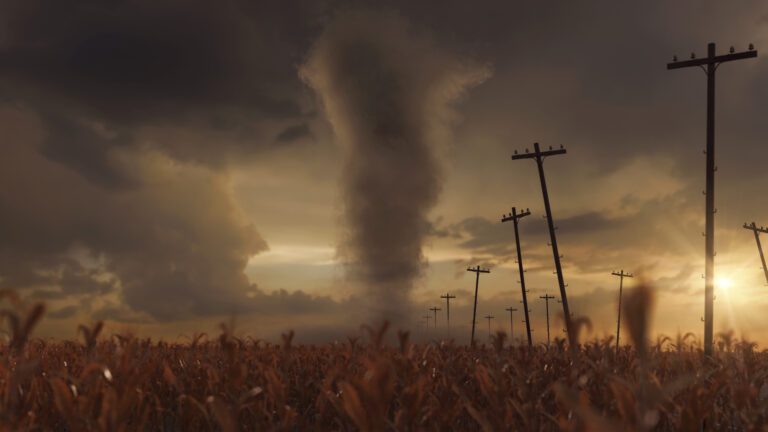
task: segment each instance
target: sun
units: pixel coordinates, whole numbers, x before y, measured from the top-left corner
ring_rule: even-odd
[[[724,290],[728,290],[733,286],[733,282],[731,278],[723,276],[718,276],[715,281],[715,286]]]

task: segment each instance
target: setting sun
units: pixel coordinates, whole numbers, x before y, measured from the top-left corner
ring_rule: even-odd
[[[730,289],[733,285],[733,281],[730,277],[720,276],[716,278],[715,284],[717,288],[721,288],[725,290],[730,290]]]

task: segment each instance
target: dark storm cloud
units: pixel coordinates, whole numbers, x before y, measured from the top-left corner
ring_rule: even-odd
[[[0,166],[0,288],[15,289],[41,299],[70,303],[54,311],[52,317],[69,318],[78,312],[90,318],[127,322],[165,321],[237,313],[279,314],[312,312],[334,314],[351,304],[352,300],[338,302],[326,297],[310,295],[300,291],[267,293],[249,281],[243,272],[249,257],[267,249],[267,244],[238,211],[226,188],[225,176],[203,167],[171,163],[167,157],[151,153],[129,152],[114,158],[120,169],[131,168],[144,181],[140,186],[117,190],[105,188],[42,155],[37,144],[46,139],[38,130],[41,118],[31,112],[0,108],[0,129],[6,134]],[[101,296],[118,297],[121,301],[95,301]]]
[[[301,87],[296,75],[296,65],[306,49],[315,19],[308,17],[317,9],[310,4],[294,3],[288,6],[235,0],[213,3],[201,1],[151,0],[65,3],[51,0],[1,1],[3,38],[0,44],[0,93],[6,99],[19,101],[41,112],[54,112],[44,123],[51,136],[45,144],[46,155],[108,185],[123,185],[127,180],[110,163],[108,153],[111,148],[123,145],[140,145],[135,129],[146,127],[193,127],[199,131],[218,134],[216,142],[188,140],[183,144],[143,138],[175,157],[210,164],[224,163],[231,156],[248,156],[271,143],[270,133],[265,134],[258,122],[268,120],[277,124],[305,117],[299,101]],[[106,129],[120,132],[110,139],[92,137],[84,121],[98,123]]]
[[[287,143],[292,142],[311,135],[311,132],[308,125],[305,122],[304,124],[296,125],[288,127],[282,131],[276,136],[275,141],[282,143]]]
[[[465,89],[482,81],[489,72],[439,48],[426,36],[418,33],[401,17],[393,13],[345,12],[335,17],[317,41],[301,74],[321,97],[327,116],[341,142],[346,146],[347,156],[343,182],[347,220],[350,232],[343,249],[351,263],[353,274],[368,286],[372,304],[390,319],[398,319],[407,304],[409,291],[423,268],[422,243],[428,233],[427,212],[434,206],[441,188],[441,172],[435,150],[436,140],[443,136],[450,119],[449,103],[461,95]]]

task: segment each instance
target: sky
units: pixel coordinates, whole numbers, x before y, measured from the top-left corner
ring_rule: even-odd
[[[759,1],[591,2],[445,1],[438,8],[431,2],[393,1],[110,1],[0,0],[0,288],[16,290],[27,302],[45,301],[48,313],[38,332],[41,337],[74,338],[78,324],[106,320],[108,330],[174,340],[196,332],[215,332],[219,322],[235,319],[239,333],[272,340],[292,328],[301,342],[327,342],[360,332],[361,325],[386,318],[424,340],[450,336],[463,343],[469,338],[475,278],[467,266],[488,266],[480,281],[477,316],[493,315],[491,330],[509,330],[508,306],[521,310],[513,228],[499,219],[514,206],[532,211],[519,225],[535,342],[546,338],[544,294],[559,296],[535,162],[510,160],[515,150],[564,145],[568,154],[546,159],[545,167],[571,311],[592,321],[592,338],[615,333],[619,269],[635,274],[624,287],[647,282],[656,292],[653,331],[670,335],[703,332],[704,211],[705,77],[698,69],[665,70],[672,57],[703,56],[708,42],[716,42],[720,53],[755,45],[759,58],[725,64],[717,72],[716,282],[715,328],[766,344],[768,293],[753,235],[741,227],[745,221],[768,225],[768,202],[765,198],[768,124],[768,64],[761,50],[768,45],[768,4]],[[452,293],[450,334],[440,294]],[[434,306],[440,307],[436,329],[421,322]],[[551,306],[553,334],[561,334],[556,302]],[[523,337],[519,311],[513,318],[515,338]],[[487,336],[488,321],[478,318],[478,335]]]

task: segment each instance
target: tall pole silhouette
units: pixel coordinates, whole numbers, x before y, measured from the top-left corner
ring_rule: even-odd
[[[444,298],[446,301],[447,324],[447,327],[450,332],[450,300],[456,298],[456,296],[449,293],[444,294],[446,295],[441,295],[440,298]]]
[[[491,333],[491,320],[495,318],[495,317],[489,314],[490,315],[485,316],[484,318],[488,320],[488,336],[490,339]]]
[[[517,253],[517,258],[519,275],[522,294],[522,301],[524,310],[527,338],[529,347],[532,347],[532,340],[529,316],[529,309],[527,301],[527,292],[525,284],[524,268],[523,264],[520,240],[518,225],[520,219],[531,214],[530,213],[529,208],[518,214],[516,207],[512,207],[511,214],[502,216],[502,222],[513,221],[514,230]]]
[[[540,298],[545,300],[546,306],[546,313],[547,335],[547,347],[551,346],[550,345],[550,330],[549,317],[549,313],[548,304],[549,300],[553,299],[556,297],[546,294],[544,296],[540,296]]]
[[[442,310],[441,308],[433,307],[428,310],[432,311],[434,314],[434,327],[436,330],[437,326],[437,312]]]
[[[472,323],[471,342],[471,346],[474,346],[475,337],[476,317],[477,302],[478,296],[479,278],[481,273],[490,273],[489,269],[482,269],[479,265],[474,268],[468,268],[467,271],[476,273],[476,282],[474,298],[474,302]]]
[[[711,355],[713,347],[714,254],[714,216],[716,211],[714,202],[715,173],[716,169],[715,162],[715,73],[720,64],[725,62],[757,57],[757,53],[751,44],[748,51],[734,53],[732,46],[729,54],[717,56],[715,43],[708,43],[707,57],[698,60],[692,52],[690,60],[677,61],[677,56],[673,57],[673,62],[667,64],[667,70],[691,67],[700,67],[707,75],[706,153],[706,162],[705,245],[705,309],[704,350],[706,355]]]
[[[425,321],[427,330],[429,327],[429,322],[431,318],[431,316],[427,315],[426,315],[422,317]]]
[[[619,272],[612,272],[612,275],[617,276],[620,278],[619,292],[618,311],[617,325],[616,340],[616,353],[618,354],[619,350],[621,315],[622,294],[623,288],[623,279],[626,277],[631,278],[634,276],[629,273],[625,273],[623,269]]]
[[[510,312],[510,341],[512,341],[514,336],[514,328],[513,313],[518,310],[515,308],[510,307],[505,309],[505,310]]]
[[[551,146],[549,150],[541,151],[538,143],[534,143],[534,153],[529,153],[527,148],[524,154],[518,154],[516,150],[511,160],[528,159],[535,159],[537,163],[541,187],[548,225],[552,250],[556,269],[564,316],[567,331],[571,332],[571,316],[568,303],[566,290],[561,263],[561,255],[559,254],[555,230],[547,188],[543,165],[544,159],[549,156],[554,156],[567,153],[562,146],[558,149],[553,150]]]
[[[764,227],[757,227],[754,221],[749,225],[744,223],[744,228],[753,231],[758,249],[764,273],[767,282],[768,284],[768,267],[766,267],[766,261],[763,252],[759,236],[759,233],[768,233],[768,229]]]

